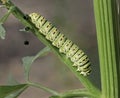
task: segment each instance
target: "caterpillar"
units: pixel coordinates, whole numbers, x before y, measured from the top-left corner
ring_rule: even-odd
[[[86,76],[90,74],[91,70],[91,64],[87,55],[80,49],[79,48],[79,47],[66,37],[64,34],[60,33],[61,32],[48,21],[42,16],[36,13],[32,13],[30,14],[29,15],[30,19],[34,25],[38,28],[39,32],[43,34],[47,40],[49,40],[52,44],[54,46],[58,48],[60,53],[62,53],[66,55],[66,58],[70,59],[72,61],[73,65],[71,66],[76,67],[77,67],[77,70],[76,71],[80,72],[81,75]]]

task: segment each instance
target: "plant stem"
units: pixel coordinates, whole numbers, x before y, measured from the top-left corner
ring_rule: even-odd
[[[116,6],[115,0],[94,0],[94,7],[96,22],[97,33],[98,45],[99,52],[100,64],[101,73],[102,97],[104,98],[120,98],[120,96],[118,97],[118,76],[117,69],[120,65],[120,61],[119,60],[120,56],[119,47],[118,49],[119,43],[119,38],[120,36],[117,35],[119,35],[118,26],[118,22],[119,22],[117,17],[115,16],[119,16],[117,14],[117,8],[116,10],[117,4]]]
[[[54,95],[60,95],[55,91],[50,89],[37,83],[34,83],[29,81],[28,83],[27,81],[28,85],[39,88],[50,93]]]
[[[74,90],[71,90],[60,94],[61,97],[64,98],[68,98],[81,97],[87,97],[90,98],[88,97],[92,98],[96,98],[97,97],[98,98],[100,96],[93,96],[96,94],[92,94],[88,91],[84,89],[78,89]]]

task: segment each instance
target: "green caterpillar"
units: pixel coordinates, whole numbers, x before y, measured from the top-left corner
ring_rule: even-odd
[[[47,40],[51,41],[52,45],[58,48],[60,53],[64,53],[68,59],[69,58],[73,63],[73,66],[77,67],[77,71],[84,76],[86,76],[90,74],[91,70],[90,66],[91,64],[88,57],[83,51],[79,49],[79,47],[70,40],[63,34],[59,32],[59,30],[55,27],[48,21],[42,16],[36,13],[31,13],[29,16],[31,20],[39,30],[41,34],[42,33],[44,35]]]

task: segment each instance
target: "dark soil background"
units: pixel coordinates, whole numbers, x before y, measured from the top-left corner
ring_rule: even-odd
[[[58,28],[59,28],[61,32],[64,32],[64,34],[79,46],[89,57],[92,63],[92,72],[89,78],[95,85],[99,87],[100,83],[99,72],[99,63],[98,59],[97,42],[96,36],[95,23],[93,9],[93,1],[91,0],[12,0],[21,10],[27,14],[34,12],[40,13],[40,14],[44,16],[50,21]],[[20,32],[19,30],[25,27],[23,26],[12,14],[6,22],[5,22],[4,26],[6,29],[6,38],[7,39],[3,40],[0,39],[0,85],[6,84],[9,76],[11,73],[15,78],[15,79],[21,83],[24,83],[24,73],[22,65],[21,58],[29,55],[34,55],[43,48],[46,47],[31,33]],[[80,88],[83,88],[82,84],[81,84],[71,71],[56,57],[53,53],[49,53],[48,55],[37,60],[33,65],[31,71],[31,80],[37,82],[38,82],[46,86],[61,92],[68,90]],[[35,88],[29,88],[18,98],[47,98],[50,94],[39,89]],[[3,8],[0,8],[0,17],[1,17],[5,14],[7,10]],[[27,40],[30,42],[29,45],[25,46],[23,42]]]

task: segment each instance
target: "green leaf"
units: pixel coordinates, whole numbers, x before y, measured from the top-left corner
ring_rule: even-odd
[[[27,87],[23,87],[25,88],[22,88],[19,90],[5,97],[6,98],[17,98],[23,91],[27,89]]]
[[[22,60],[25,73],[25,79],[28,80],[29,80],[29,76],[30,68],[34,60],[34,56],[29,57],[31,56],[26,56],[28,57],[24,57]]]
[[[11,94],[16,92],[22,89],[23,91],[24,89],[22,88],[27,88],[29,86],[26,84],[19,84],[21,85],[8,86],[10,85],[6,86],[0,86],[0,98],[4,98]],[[9,98],[10,98],[10,97],[9,96]]]
[[[13,77],[14,76],[10,74],[8,77],[7,84],[10,85],[16,85],[21,84]]]
[[[34,59],[36,59],[43,56],[47,55],[51,50],[49,47],[46,47],[43,49],[34,56]]]
[[[4,32],[6,32],[3,26],[2,25],[1,23],[0,26],[0,37],[1,39],[5,39],[5,37],[6,33]]]
[[[15,79],[13,76],[13,75],[10,74],[8,78],[7,84],[12,86],[17,85],[20,83],[16,80]],[[17,96],[18,96],[26,89],[28,88],[26,87],[23,88],[11,94],[4,98],[17,98]]]
[[[28,56],[23,58],[22,60],[24,69],[25,69],[25,76],[26,80],[29,80],[29,74],[32,63],[39,57],[46,55],[50,50],[50,48],[49,47],[45,47],[44,49],[39,52],[34,56]]]

